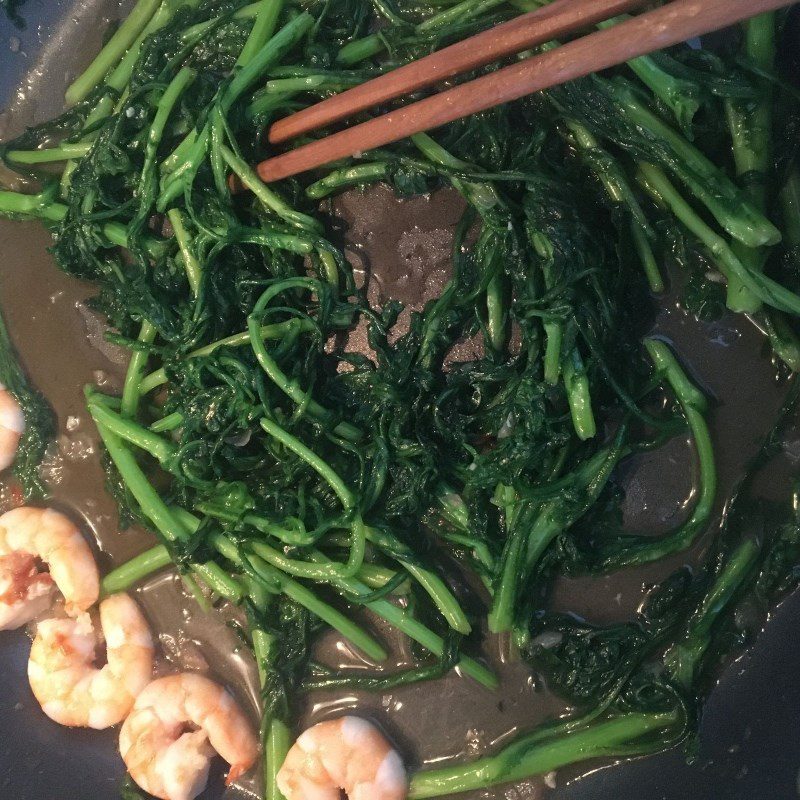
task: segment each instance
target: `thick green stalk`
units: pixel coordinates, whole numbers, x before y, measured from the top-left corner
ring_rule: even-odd
[[[330,465],[294,436],[273,421],[262,417],[260,424],[263,430],[297,455],[318,473],[331,487],[339,499],[346,513],[352,512],[356,507],[356,498],[343,481]]]
[[[156,12],[116,66],[104,81],[105,85],[117,93],[122,93],[129,82],[135,66],[138,60],[141,47],[146,38],[166,26],[173,17],[177,3],[173,0],[163,0]],[[114,111],[114,101],[112,96],[103,96],[85,121],[84,130],[90,129]],[[68,195],[72,174],[77,165],[73,159],[66,164],[60,183],[60,196],[65,199]],[[98,134],[95,130],[90,133],[85,133],[81,139],[81,143],[92,143]],[[200,0],[182,0],[181,5],[188,7],[196,7]]]
[[[284,761],[290,747],[290,731],[285,721],[273,715],[263,720],[264,730],[263,764],[264,774],[265,800],[285,800],[277,787],[277,774]],[[258,671],[261,690],[265,689],[269,674],[275,667],[277,644],[273,635],[257,627],[252,632],[253,649]]]
[[[60,223],[67,215],[67,206],[52,201],[50,197],[43,194],[35,195],[29,195],[13,192],[0,190],[0,216],[15,218],[19,217],[39,219],[47,223]],[[128,245],[128,235],[126,227],[122,223],[112,222],[103,224],[102,231],[103,235],[109,243],[126,249]],[[162,254],[166,245],[165,241],[147,235],[144,239],[146,250],[154,257]]]
[[[121,403],[121,414],[126,417],[132,418],[136,417],[140,396],[140,382],[149,357],[148,349],[135,349],[132,354],[125,378]],[[145,345],[153,344],[156,334],[156,328],[145,319],[142,323],[137,341]]]
[[[709,430],[704,417],[707,406],[706,398],[691,382],[666,344],[658,339],[645,339],[644,345],[658,373],[667,381],[682,409],[692,435],[698,464],[697,497],[689,519],[672,532],[657,538],[645,536],[637,537],[635,541],[614,549],[606,554],[602,561],[603,569],[610,570],[651,562],[686,549],[706,527],[711,516],[716,498],[717,478],[713,447]]]
[[[443,167],[456,171],[473,173],[477,169],[474,165],[457,158],[442,147],[426,133],[419,133],[409,137],[413,143],[428,160]],[[455,177],[450,177],[451,183],[483,216],[499,205],[501,201],[495,189],[490,183],[475,181],[469,181]]]
[[[147,452],[159,461],[163,468],[169,469],[170,463],[177,451],[176,445],[132,420],[122,416],[108,407],[98,394],[88,394],[87,399],[87,405],[95,421],[114,435]]]
[[[306,188],[306,195],[311,199],[320,199],[351,186],[357,186],[366,185],[383,180],[388,175],[389,167],[388,163],[377,162],[369,164],[364,164],[335,170],[323,178],[313,183]]]
[[[490,630],[496,633],[510,630],[514,623],[520,594],[535,571],[542,556],[555,539],[577,521],[598,498],[619,461],[627,452],[623,446],[624,426],[618,432],[613,446],[603,448],[573,472],[568,483],[574,498],[570,503],[563,499],[553,500],[540,505],[513,497],[506,505],[506,524],[510,533],[494,583],[494,595],[488,620]]]
[[[130,587],[155,572],[169,566],[173,563],[167,548],[163,545],[156,546],[133,558],[111,571],[102,579],[101,587],[104,594],[112,594],[118,592],[125,591]]]
[[[730,557],[704,597],[701,604],[692,616],[682,637],[671,646],[664,657],[664,662],[673,679],[686,690],[692,686],[696,673],[711,642],[711,632],[720,616],[736,597],[743,584],[751,574],[759,556],[759,546],[752,540],[748,539],[742,543]]]
[[[572,764],[599,757],[621,757],[650,752],[659,746],[652,743],[652,737],[665,736],[683,725],[682,715],[678,711],[657,713],[630,713],[588,726],[569,734],[547,738],[537,733],[521,737],[504,747],[497,753],[469,763],[420,772],[412,777],[408,800],[420,800],[465,792],[481,791],[496,785],[516,782]],[[675,739],[673,735],[666,738],[665,747]]]
[[[372,527],[366,527],[366,539],[379,548],[387,555],[396,559],[428,595],[452,629],[464,635],[470,635],[471,626],[462,608],[446,584],[435,572],[417,563],[412,552],[392,533]]]
[[[469,18],[475,18],[497,6],[503,4],[507,0],[462,0],[421,22],[414,29],[417,34],[430,34],[455,22],[464,21]],[[382,36],[376,33],[350,42],[338,51],[336,59],[340,64],[348,66],[370,59],[382,52],[386,48],[386,43]]]
[[[188,539],[188,532],[177,520],[145,476],[131,452],[117,436],[95,418],[95,422],[102,440],[123,480],[141,508],[142,512],[167,541],[178,541]],[[97,406],[90,405],[89,409],[94,419]]]
[[[732,139],[734,159],[737,175],[745,184],[755,203],[761,210],[765,211],[767,179],[771,164],[772,122],[773,93],[770,84],[761,86],[759,100],[742,103],[730,99],[726,101],[726,114]],[[744,23],[745,41],[745,57],[760,71],[768,73],[773,72],[776,52],[775,39],[775,18],[774,11],[756,16]],[[734,275],[728,284],[727,305],[731,310],[742,313],[754,313],[759,310],[761,303]],[[762,271],[767,253],[734,244],[734,252],[751,269]]]
[[[134,7],[108,42],[84,72],[70,85],[65,94],[66,105],[72,105],[84,99],[105,77],[116,65],[134,43],[153,17],[160,4],[160,0],[138,0]]]
[[[631,217],[630,222],[633,241],[651,291],[656,294],[664,291],[664,283],[654,256],[650,242],[651,232],[643,209],[624,172],[618,163],[600,144],[594,135],[583,125],[573,120],[567,120],[566,125],[573,142],[583,153],[588,164],[602,184],[608,196],[615,204],[627,207]]]
[[[339,50],[336,56],[336,61],[345,66],[351,66],[371,58],[380,53],[385,49],[385,43],[382,37],[378,34],[371,34],[360,39],[351,41]]]
[[[269,68],[279,62],[285,54],[301,41],[313,24],[313,17],[306,13],[301,13],[290,21],[265,43],[233,77],[223,90],[216,104],[216,110],[224,117],[240,97],[255,84]],[[162,164],[162,173],[169,173],[163,182],[161,193],[157,202],[157,209],[163,212],[191,183],[202,161],[206,157],[211,131],[208,122],[199,133],[193,131]]]
[[[714,259],[719,268],[728,279],[733,275],[737,276],[743,285],[764,302],[780,310],[796,315],[800,314],[800,297],[775,281],[756,271],[747,269],[737,257],[727,242],[710,228],[680,195],[660,168],[645,163],[639,164],[638,180],[659,205],[669,209],[684,226],[698,238]]]
[[[631,219],[631,236],[651,292],[656,295],[664,292],[665,286],[649,239],[644,229],[635,219]]]
[[[506,2],[506,0],[463,0],[432,16],[418,24],[415,29],[417,33],[430,33],[448,26],[456,22],[462,22],[472,18],[476,19],[493,8]]]
[[[406,610],[383,598],[366,603],[366,607],[378,616],[388,622],[407,636],[421,645],[435,655],[441,657],[446,644],[443,639],[413,617]],[[482,665],[467,657],[461,657],[457,665],[467,675],[488,688],[493,689],[497,687],[497,680],[493,673]],[[359,580],[351,579],[338,579],[332,584],[346,595],[361,597],[369,596],[371,590]],[[310,558],[323,563],[330,560],[320,552],[316,550]]]
[[[792,247],[800,247],[800,168],[796,164],[792,169],[780,193],[780,200],[783,222],[783,227],[786,244]]]
[[[55,147],[39,150],[31,150],[27,151],[13,150],[7,152],[6,157],[9,161],[19,164],[31,165],[69,160],[85,156],[93,145],[89,142],[78,142],[74,143],[64,142]]]
[[[773,309],[769,309],[755,319],[763,326],[773,351],[793,372],[800,373],[800,340],[791,325],[786,315]]]
[[[486,293],[487,317],[487,333],[490,344],[498,352],[504,349],[506,341],[506,313],[504,297],[504,282],[502,276],[496,275],[489,283]]]
[[[664,69],[650,56],[641,56],[628,61],[627,65],[645,86],[669,108],[681,128],[688,137],[693,119],[700,107],[699,86],[693,82],[673,75]],[[624,14],[598,24],[598,28],[607,28],[631,18],[630,15]]]
[[[307,580],[322,582],[330,582],[336,577],[349,577],[348,572],[343,564],[336,562],[321,564],[290,558],[263,541],[253,541],[248,543],[248,549],[272,566],[291,576]]]
[[[563,377],[574,428],[579,438],[584,441],[594,437],[597,431],[595,420],[591,405],[591,399],[588,379],[582,359],[577,349],[573,349],[564,359],[562,365]]]
[[[165,545],[156,546],[114,569],[101,580],[101,589],[104,595],[128,590],[132,586],[154,573],[174,563]],[[239,603],[243,595],[242,587],[236,580],[226,573],[214,561],[203,564],[193,562],[190,566],[193,575],[201,580],[215,593],[235,603]]]
[[[389,656],[383,647],[368,634],[336,609],[320,600],[311,590],[272,567],[257,556],[248,556],[247,560],[258,576],[271,590],[280,592],[307,609],[340,633],[367,656],[376,661],[383,661]],[[241,559],[235,544],[222,535],[216,535],[212,537],[214,545],[220,553],[233,563],[241,565]]]
[[[357,500],[352,492],[332,467],[298,439],[271,420],[262,417],[260,424],[263,430],[301,458],[329,484],[341,502],[346,515],[350,517],[351,543],[350,556],[346,566],[342,570],[343,577],[351,577],[357,573],[364,561],[366,541],[366,529],[360,514],[356,510]]]
[[[193,252],[190,238],[184,224],[182,212],[178,209],[170,209],[167,214],[180,250],[188,281],[193,297],[197,298],[202,280],[202,269]]]
[[[750,247],[759,247],[778,243],[782,235],[751,200],[749,196],[738,187],[698,149],[684,138],[642,103],[637,95],[627,83],[615,80],[611,84],[613,94],[631,124],[648,131],[650,135],[659,138],[675,157],[669,159],[669,168],[706,207],[722,227],[735,239]]]
[[[159,433],[170,432],[180,428],[184,420],[184,415],[177,411],[160,418],[149,425],[149,430],[155,433]]]
[[[325,228],[317,219],[297,211],[289,206],[281,197],[259,178],[256,172],[242,159],[227,147],[223,145],[219,149],[224,160],[245,187],[249,189],[265,207],[289,224],[302,230],[316,234],[321,234]]]
[[[236,62],[236,68],[240,68],[249,64],[258,52],[274,34],[284,4],[283,0],[261,0],[255,21],[245,44]]]

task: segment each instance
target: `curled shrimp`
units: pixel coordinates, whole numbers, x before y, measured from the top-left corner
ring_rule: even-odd
[[[66,516],[54,510],[20,506],[0,516],[0,630],[15,628],[31,620],[49,607],[54,589],[58,588],[64,597],[67,614],[74,616],[88,609],[97,601],[99,593],[99,574],[90,548],[78,529]],[[39,560],[47,566],[49,573],[40,571],[38,564]]]
[[[48,619],[39,623],[29,659],[28,676],[33,693],[47,716],[62,725],[103,729],[121,722],[130,711],[137,696],[152,678],[153,658],[153,643],[148,625],[136,603],[127,594],[115,594],[102,601],[99,608],[100,624],[106,648],[106,664],[98,669],[95,665],[99,637],[88,614],[83,614],[77,619]]]
[[[162,800],[191,800],[206,787],[210,761],[215,751],[231,765],[227,782],[235,780],[252,766],[258,754],[257,740],[245,716],[233,698],[224,688],[205,677],[190,673],[182,673],[158,679],[149,684],[138,697],[120,732],[120,752],[131,777],[142,789]]]
[[[365,720],[355,716],[345,716],[334,720],[324,721],[306,730],[297,740],[290,750],[277,776],[278,787],[287,800],[340,800],[343,791],[350,800],[403,800],[407,797],[408,784],[406,772],[400,756],[376,727]]]
[[[6,387],[0,382],[0,470],[4,470],[12,464],[15,458],[20,438],[25,429],[25,418],[19,403]]]

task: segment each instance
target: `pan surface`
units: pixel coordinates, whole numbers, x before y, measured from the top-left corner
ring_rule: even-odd
[[[612,767],[601,763],[526,783],[469,796],[469,800],[591,800],[598,798],[669,800],[783,800],[798,797],[800,685],[796,679],[800,642],[795,630],[800,608],[799,593],[783,602],[749,651],[726,669],[708,702],[702,724],[699,752],[690,766],[681,750]],[[143,550],[152,540],[146,532],[118,530],[113,503],[104,491],[96,438],[84,411],[82,386],[89,381],[117,389],[127,356],[104,341],[102,324],[85,306],[93,288],[59,273],[46,251],[50,237],[38,224],[0,221],[0,304],[27,371],[58,413],[59,440],[48,471],[55,505],[83,520],[96,539],[103,569]],[[0,798],[11,800],[115,800],[123,773],[114,733],[64,729],[45,718],[32,698],[25,675],[29,641],[24,631],[0,636]],[[304,711],[303,724],[354,706],[375,711],[413,764],[440,757],[465,758],[518,728],[533,725],[561,707],[529,681],[526,669],[500,664],[505,689],[497,696],[456,678],[374,698],[317,697]],[[720,469],[721,494],[732,487],[781,403],[782,392],[756,329],[728,318],[702,325],[667,299],[655,325],[670,338],[717,404],[711,420]],[[20,31],[1,15],[0,19],[0,140],[59,111],[67,81],[92,57],[110,23],[121,15],[120,5],[109,0],[28,0],[23,9],[27,27]],[[343,196],[336,208],[348,227],[354,264],[365,272],[373,301],[390,296],[416,306],[438,291],[447,274],[449,242],[461,209],[458,199],[447,193],[398,202],[386,188]],[[151,581],[139,596],[160,636],[163,669],[210,667],[256,713],[252,666],[236,653],[236,641],[221,621],[202,616],[168,573]],[[680,516],[691,488],[689,444],[676,442],[625,467],[626,519],[632,526],[658,530]],[[643,584],[660,578],[693,555],[689,553],[671,565],[592,581],[565,581],[555,592],[559,606],[604,621],[624,619],[637,606]],[[764,491],[784,496],[800,455],[800,430],[796,430],[764,483]],[[239,790],[223,791],[217,775],[203,799],[240,796]]]

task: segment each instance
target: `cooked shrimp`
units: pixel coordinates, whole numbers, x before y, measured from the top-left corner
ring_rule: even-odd
[[[130,711],[137,696],[152,678],[153,658],[153,644],[148,625],[136,603],[127,594],[116,594],[102,601],[99,608],[100,622],[106,650],[106,663],[101,669],[95,666],[99,637],[88,614],[83,614],[77,619],[50,619],[40,622],[32,647],[28,667],[28,676],[33,693],[47,716],[62,725],[103,729],[122,721]]]
[[[346,716],[341,718],[322,722],[305,731],[295,742],[277,776],[278,787],[287,800],[340,800],[343,791],[350,800],[403,800],[407,797],[408,783],[405,769],[400,757],[380,731],[373,725],[360,717]]]
[[[4,470],[12,464],[15,458],[20,438],[25,429],[25,418],[19,403],[6,387],[0,382],[0,470]]]
[[[49,574],[39,572],[35,557],[27,553],[15,552],[5,555],[0,555],[0,630],[13,629],[21,626],[47,610],[51,604],[54,584]]]
[[[21,506],[0,516],[0,630],[18,627],[34,618],[49,606],[54,583],[64,596],[67,613],[74,616],[92,606],[99,596],[99,575],[91,550],[76,526],[65,516],[53,510]],[[37,565],[37,559],[45,563],[49,569],[49,574],[40,572]]]
[[[203,791],[207,781],[210,760],[215,751],[231,765],[228,777],[229,784],[250,768],[257,757],[257,741],[243,713],[231,695],[215,682],[197,674],[183,673],[154,680],[137,698],[133,710],[122,726],[120,737],[120,752],[132,778],[142,789],[162,800],[190,800]]]

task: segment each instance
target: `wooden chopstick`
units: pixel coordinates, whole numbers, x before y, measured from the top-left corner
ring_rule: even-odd
[[[389,100],[432,85],[440,81],[589,26],[643,5],[647,0],[556,0],[550,4],[501,24],[320,102],[276,122],[269,131],[269,142],[279,143],[328,125]]]
[[[792,0],[675,0],[669,4],[524,60],[479,78],[262,162],[257,166],[258,174],[266,183],[279,180],[361,152],[367,151],[533,93],[619,64],[639,56],[730,26],[755,15],[792,4]]]

